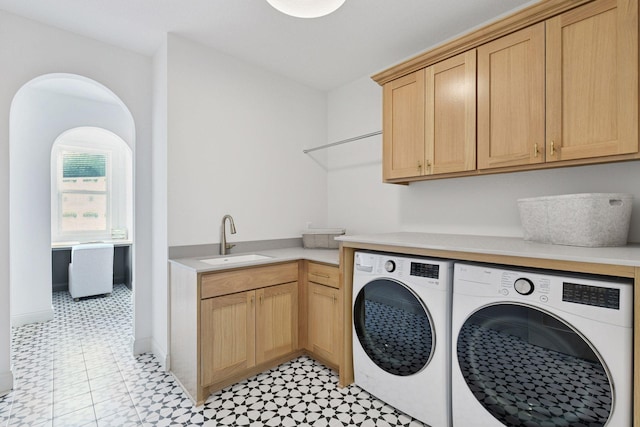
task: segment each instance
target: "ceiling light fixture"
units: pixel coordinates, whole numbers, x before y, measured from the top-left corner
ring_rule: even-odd
[[[302,18],[314,18],[327,15],[333,12],[344,4],[345,0],[267,0],[270,5],[281,12],[291,16]]]

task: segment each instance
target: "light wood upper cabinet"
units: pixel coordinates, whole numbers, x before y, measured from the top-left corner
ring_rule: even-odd
[[[298,346],[298,327],[297,282],[295,282],[256,290],[256,363],[259,364],[293,352]]]
[[[423,174],[425,146],[425,125],[424,121],[425,105],[425,70],[420,70],[411,74],[393,81],[384,85],[383,92],[383,176],[385,180],[415,176]]]
[[[372,77],[383,87],[383,177],[385,182],[402,183],[423,179],[489,174],[640,159],[638,116],[639,22],[638,0],[543,0],[501,19],[419,55]],[[474,61],[476,65],[476,105],[461,94],[454,96],[452,89],[472,88]],[[424,135],[424,146],[419,145]],[[477,114],[474,122],[473,107]]]
[[[425,158],[425,174],[435,174],[475,170],[476,166],[476,51],[473,50],[426,68],[426,99],[425,132],[426,141]]]
[[[476,52],[472,50],[385,84],[383,91],[383,174],[385,181],[426,175],[475,170],[476,117]]]
[[[201,351],[202,371],[202,385],[206,386],[242,372],[255,365],[255,291],[241,293],[206,299],[201,302],[201,330],[207,332],[202,334]]]
[[[546,29],[547,91],[546,123],[547,127],[547,161],[570,160],[633,153],[638,152],[638,19],[637,0],[598,0],[548,20]]]
[[[581,159],[596,159],[608,156],[638,153],[638,107],[637,2],[626,0],[598,0],[491,42],[478,48],[478,169],[485,169]]]
[[[544,22],[478,47],[478,169],[483,169],[539,163],[544,162],[545,122],[545,41]]]

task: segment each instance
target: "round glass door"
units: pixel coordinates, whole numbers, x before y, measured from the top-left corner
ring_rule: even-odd
[[[359,292],[354,303],[354,324],[357,337],[365,352],[374,363],[386,372],[400,376],[412,375],[422,370],[430,362],[435,342],[431,319],[422,301],[413,292],[400,282],[386,279],[379,279],[368,283]]]
[[[600,359],[588,342],[570,326],[558,318],[535,308],[512,304],[499,304],[483,308],[473,314],[462,327],[457,342],[457,359],[463,376],[472,393],[485,409],[506,426],[514,427],[583,426],[596,427],[605,426],[611,414],[613,395],[611,383],[607,372]]]

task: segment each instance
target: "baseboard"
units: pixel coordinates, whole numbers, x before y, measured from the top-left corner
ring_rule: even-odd
[[[117,276],[114,275],[113,284],[127,284],[127,278],[125,275],[121,275]]]
[[[133,337],[131,339],[131,347],[133,355],[138,355],[151,352],[152,348],[151,343],[151,338],[149,337],[137,339]]]
[[[53,292],[68,291],[68,282],[64,281],[66,282],[62,282],[54,283],[53,282],[52,289]]]
[[[21,314],[11,316],[11,327],[17,327],[34,323],[46,322],[52,320],[54,317],[54,310],[52,305],[51,309],[47,310],[40,311]]]
[[[152,352],[159,362],[165,372],[168,372],[170,367],[169,359],[169,355],[164,351],[160,347],[156,341],[152,339]]]
[[[132,338],[131,343],[132,353],[135,355],[146,353],[150,353],[154,355],[164,370],[168,372],[170,364],[169,359],[169,355],[165,352],[161,350],[161,348],[154,339],[150,337],[143,338],[137,339]]]
[[[7,371],[9,372],[0,373],[0,397],[5,395],[7,394],[12,390],[13,386],[13,375],[11,371]]]

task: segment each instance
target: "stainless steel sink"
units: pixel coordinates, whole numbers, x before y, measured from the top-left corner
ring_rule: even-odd
[[[235,255],[223,257],[210,258],[206,259],[201,259],[200,261],[214,266],[234,264],[237,263],[249,262],[263,260],[272,258],[273,257],[263,255],[255,254],[245,254],[241,255]]]

